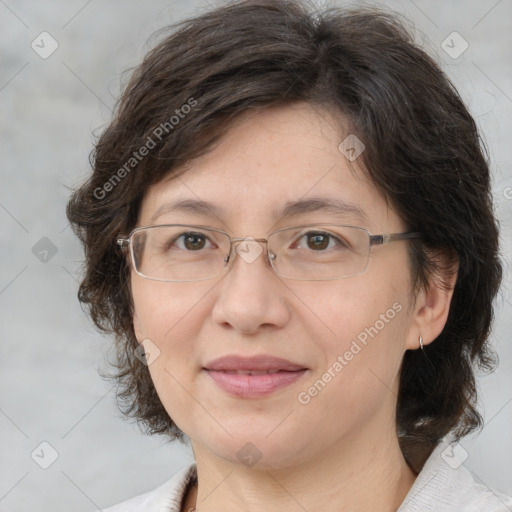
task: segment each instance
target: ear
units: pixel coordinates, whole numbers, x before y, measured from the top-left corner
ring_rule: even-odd
[[[434,258],[440,270],[430,277],[428,285],[425,290],[421,290],[417,296],[412,314],[412,322],[406,342],[406,349],[414,350],[420,348],[419,341],[419,336],[421,336],[423,341],[423,345],[427,345],[436,339],[443,330],[446,324],[449,312],[454,289],[457,280],[458,272],[458,259],[455,255],[445,256],[438,256]]]

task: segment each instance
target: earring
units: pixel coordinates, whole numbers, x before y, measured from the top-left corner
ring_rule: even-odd
[[[419,337],[419,344],[422,351],[423,349],[423,340],[421,334]]]

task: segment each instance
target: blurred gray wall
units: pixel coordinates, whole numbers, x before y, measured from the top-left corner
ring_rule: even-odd
[[[147,41],[154,30],[184,17],[203,12],[213,1],[58,0],[42,2],[31,0],[0,0],[0,316],[0,448],[0,511],[23,512],[32,509],[56,512],[85,512],[104,507],[156,487],[193,459],[187,447],[166,444],[162,438],[142,436],[135,425],[124,422],[115,405],[112,387],[96,373],[104,364],[110,341],[97,334],[77,302],[76,295],[82,252],[64,216],[69,190],[89,174],[88,156],[95,132],[99,134],[109,120],[123,70],[138,63],[149,48]],[[399,0],[384,3],[411,18],[428,52],[438,60],[455,83],[480,126],[491,152],[497,213],[502,223],[503,256],[508,262],[512,247],[512,124],[512,2],[508,0],[449,1]],[[478,437],[466,438],[461,444],[469,455],[464,464],[483,483],[512,496],[512,311],[511,274],[507,265],[505,286],[499,299],[493,339],[500,356],[499,371],[478,380],[486,426]]]

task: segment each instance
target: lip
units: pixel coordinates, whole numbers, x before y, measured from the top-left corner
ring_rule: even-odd
[[[204,368],[208,370],[221,371],[221,370],[230,371],[248,371],[252,370],[256,371],[275,370],[293,371],[307,369],[305,366],[277,357],[266,355],[261,355],[248,357],[235,355],[228,355],[216,359],[206,364]]]
[[[249,357],[231,355],[216,359],[206,365],[203,369],[221,389],[230,394],[243,398],[260,398],[271,394],[296,382],[309,370],[305,366],[280,358],[264,355]],[[239,372],[273,372],[253,375],[236,373]]]

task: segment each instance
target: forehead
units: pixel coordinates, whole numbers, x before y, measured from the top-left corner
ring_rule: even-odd
[[[176,179],[171,172],[167,178],[149,188],[144,197],[139,224],[162,223],[159,218],[208,217],[223,221],[251,223],[262,221],[275,222],[282,218],[303,217],[314,212],[335,216],[337,220],[351,220],[361,226],[371,228],[375,219],[385,219],[390,215],[386,202],[361,168],[358,161],[350,161],[338,147],[349,134],[340,127],[341,123],[327,113],[314,108],[306,103],[292,106],[268,108],[245,116],[230,128],[218,145],[208,153],[186,164]]]

